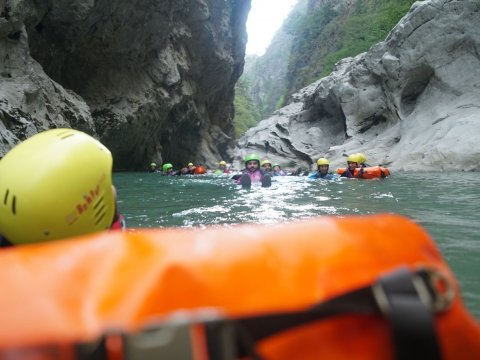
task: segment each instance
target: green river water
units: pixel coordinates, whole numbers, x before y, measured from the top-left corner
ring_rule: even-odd
[[[426,229],[437,243],[443,255],[455,273],[461,285],[463,298],[471,312],[480,320],[480,178],[478,173],[398,173],[384,180],[346,180],[336,181],[308,180],[304,177],[275,177],[271,188],[254,188],[242,191],[228,176],[216,176],[212,175],[163,177],[156,173],[114,173],[114,182],[118,191],[118,204],[127,221],[128,227],[185,227],[226,226],[241,223],[271,223],[320,215],[335,215],[366,214],[392,212],[404,215],[416,221]]]

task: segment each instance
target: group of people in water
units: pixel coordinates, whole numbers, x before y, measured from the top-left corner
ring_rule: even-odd
[[[202,166],[196,166],[190,162],[184,167],[177,171],[175,171],[171,163],[167,163],[163,164],[161,171],[162,175],[170,176],[179,175],[193,175],[202,174],[206,173],[206,169]],[[159,171],[155,162],[152,162],[149,167],[148,172],[157,172]]]
[[[125,227],[125,222],[117,207],[115,188],[112,183],[112,167],[113,159],[109,150],[97,140],[80,131],[69,129],[53,129],[33,136],[18,145],[6,154],[0,162],[0,191],[4,200],[0,212],[0,247],[59,239],[107,229],[120,229]],[[216,170],[209,172],[215,174],[228,174],[238,184],[247,189],[256,182],[264,187],[270,187],[273,176],[306,175],[312,179],[334,179],[341,176],[349,178],[360,177],[366,160],[364,154],[353,154],[348,157],[347,166],[340,175],[329,172],[329,161],[325,158],[317,159],[317,170],[311,174],[305,174],[302,169],[292,172],[284,171],[280,165],[266,159],[262,160],[255,153],[244,157],[244,169],[237,171],[232,170],[225,161],[220,161]],[[161,168],[161,173],[166,176],[204,174],[208,172],[204,166],[191,163],[175,172],[172,163],[164,163]],[[157,172],[157,164],[152,162],[148,171]],[[35,168],[34,177],[30,171]]]
[[[323,157],[318,159],[316,163],[317,167],[316,171],[312,173],[305,172],[300,168],[294,172],[284,171],[278,163],[272,163],[268,158],[261,161],[259,156],[255,154],[250,154],[244,157],[244,162],[245,168],[233,175],[232,179],[244,188],[250,188],[253,183],[259,183],[264,187],[270,187],[272,177],[294,175],[307,175],[309,179],[318,179],[333,180],[340,177],[353,178],[360,178],[364,168],[370,166],[366,164],[366,156],[362,153],[356,153],[348,156],[347,161],[347,167],[343,170],[341,174],[331,173],[329,168],[330,164],[329,160]],[[213,171],[208,171],[202,166],[196,166],[191,162],[179,170],[175,171],[171,163],[164,163],[161,170],[162,175],[168,176],[183,175],[192,175],[210,173],[218,175],[221,174],[230,174],[234,171],[228,167],[226,161],[220,161],[217,169]],[[156,162],[152,162],[149,168],[149,172],[159,172]]]

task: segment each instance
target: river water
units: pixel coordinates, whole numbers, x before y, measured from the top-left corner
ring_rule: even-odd
[[[117,187],[119,208],[126,218],[128,227],[187,227],[224,226],[241,223],[271,223],[320,215],[335,215],[366,214],[392,212],[404,215],[422,225],[431,235],[460,282],[463,298],[471,312],[480,320],[480,178],[477,173],[398,173],[384,180],[349,180],[333,181],[309,180],[304,177],[275,177],[271,188],[254,188],[245,191],[233,183],[228,176],[216,176],[212,175],[163,177],[156,173],[114,173],[114,183]]]

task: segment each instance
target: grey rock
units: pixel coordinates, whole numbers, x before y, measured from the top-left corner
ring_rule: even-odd
[[[0,62],[9,68],[5,72],[14,83],[1,82],[0,87],[0,98],[11,107],[10,113],[16,119],[20,117],[18,111],[24,111],[27,120],[33,123],[35,132],[49,127],[66,126],[82,129],[99,138],[113,153],[115,169],[141,169],[152,161],[162,162],[167,161],[180,165],[190,161],[212,165],[225,155],[225,151],[233,136],[233,86],[243,70],[246,37],[245,24],[251,1],[229,2],[222,0],[187,0],[146,2],[139,0],[98,1],[86,0],[31,1],[11,0],[4,7],[9,15],[0,17],[0,41],[6,44],[9,34],[21,28],[21,39],[8,48],[2,46]],[[34,116],[19,95],[13,99],[13,87],[26,87],[45,102],[45,111]],[[3,149],[28,136],[26,131],[11,132],[15,137],[0,130],[9,140]]]
[[[38,132],[53,127],[75,127],[95,135],[94,125],[88,107],[80,97],[72,92],[65,89],[46,75],[42,68],[30,55],[28,37],[23,21],[28,14],[25,10],[22,2],[11,1],[4,5],[0,18],[0,158],[17,143]]]
[[[345,166],[344,154],[359,152],[366,153],[368,163],[389,165],[393,170],[437,171],[458,170],[477,171],[480,160],[480,44],[480,2],[476,0],[456,1],[433,0],[416,2],[383,42],[372,47],[368,52],[343,60],[337,64],[332,74],[310,85],[293,95],[288,106],[279,110],[270,118],[262,121],[257,127],[250,129],[231,152],[239,162],[244,153],[257,152],[287,166],[291,164],[310,166],[321,156],[329,157],[332,168]],[[269,143],[269,153],[265,152],[265,140]]]

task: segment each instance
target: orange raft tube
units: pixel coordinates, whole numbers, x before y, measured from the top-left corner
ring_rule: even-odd
[[[195,318],[193,311],[216,308],[221,318],[243,319],[248,328],[248,318],[259,317],[262,325],[271,322],[267,315],[289,313],[307,315],[311,321],[285,327],[256,341],[255,350],[264,359],[394,359],[395,346],[389,313],[396,307],[388,302],[389,294],[377,279],[402,267],[407,274],[422,267],[438,275],[431,284],[440,295],[426,316],[431,318],[442,359],[480,359],[480,327],[464,307],[457,282],[432,240],[420,227],[408,219],[393,214],[342,218],[327,217],[296,223],[269,226],[249,225],[201,230],[169,229],[119,231],[107,232],[75,239],[1,250],[2,278],[0,285],[0,358],[30,355],[37,359],[75,358],[69,345],[111,339],[106,334],[114,332],[116,341],[105,342],[106,358],[125,359],[144,348],[134,346],[137,339],[129,336],[147,325],[169,323],[176,317],[184,325]],[[345,301],[329,308],[319,304],[334,303],[346,295],[357,295],[371,289],[378,301],[377,314],[345,309]],[[208,349],[197,337],[191,342],[193,359],[210,359]],[[197,319],[188,336],[204,332]],[[333,311],[331,316],[315,319],[318,309]],[[420,286],[423,299],[432,291]],[[409,312],[402,317],[418,318],[418,312]],[[151,333],[142,346],[147,346],[152,338]],[[317,312],[309,311],[316,304]],[[61,357],[47,356],[61,353]]]
[[[363,173],[359,176],[360,171],[361,169],[360,168],[356,168],[354,172],[354,176],[357,178],[366,179],[380,178],[384,178],[391,175],[390,174],[389,169],[385,167],[377,166],[373,166],[375,167],[369,167],[363,168]],[[336,170],[338,174],[341,175],[345,172],[345,168],[340,168]]]

